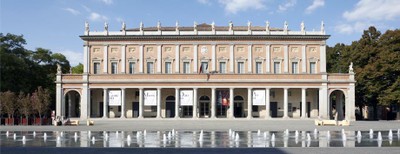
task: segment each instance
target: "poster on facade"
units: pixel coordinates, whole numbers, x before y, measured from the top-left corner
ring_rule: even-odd
[[[155,90],[145,90],[144,93],[144,105],[147,106],[156,106],[157,104],[157,91]]]
[[[253,100],[252,104],[255,105],[265,105],[265,90],[253,90]]]
[[[109,106],[120,106],[121,104],[121,91],[119,90],[110,90],[108,93],[108,98]]]
[[[192,106],[193,104],[193,90],[181,90],[180,93],[180,105],[183,106]]]
[[[229,91],[227,90],[217,90],[217,105],[229,106]]]

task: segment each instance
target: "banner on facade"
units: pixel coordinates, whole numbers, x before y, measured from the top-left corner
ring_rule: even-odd
[[[180,105],[183,106],[193,106],[193,90],[181,90],[180,93]]]
[[[110,90],[108,93],[108,100],[109,106],[120,106],[121,104],[121,91],[119,90]]]
[[[155,90],[145,90],[144,93],[144,105],[147,106],[156,106],[157,104],[157,91]]]
[[[229,106],[229,91],[227,90],[217,90],[217,105]]]
[[[265,90],[253,90],[253,100],[252,104],[255,105],[265,105]]]

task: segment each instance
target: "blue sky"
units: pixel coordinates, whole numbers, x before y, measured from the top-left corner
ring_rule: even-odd
[[[353,41],[358,40],[364,30],[373,25],[383,32],[389,29],[398,29],[400,25],[400,0],[37,0],[33,1],[19,0],[0,0],[1,12],[0,29],[2,33],[22,34],[27,41],[26,48],[33,50],[38,47],[47,48],[54,52],[64,53],[73,66],[83,61],[83,43],[79,36],[83,34],[85,21],[89,22],[91,30],[103,30],[104,21],[109,22],[109,29],[113,31],[120,30],[122,21],[126,22],[127,28],[138,27],[141,21],[147,26],[156,26],[158,20],[164,26],[174,26],[177,20],[181,26],[192,26],[194,21],[201,23],[210,23],[214,21],[217,26],[227,26],[230,20],[235,25],[246,25],[249,20],[254,25],[264,26],[267,20],[271,23],[271,27],[282,28],[285,21],[287,21],[291,30],[299,30],[301,21],[305,22],[306,30],[320,30],[320,22],[324,20],[326,32],[331,36],[327,43],[331,46],[337,43],[349,44]]]

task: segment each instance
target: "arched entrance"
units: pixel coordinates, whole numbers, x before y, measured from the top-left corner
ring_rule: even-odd
[[[199,117],[201,118],[208,117],[206,118],[210,117],[210,98],[207,96],[201,96],[199,100]]]
[[[244,114],[244,109],[243,107],[244,101],[243,97],[239,96],[235,96],[234,99],[234,116],[235,118],[240,117],[245,117]]]
[[[80,117],[80,99],[81,101],[80,95],[77,91],[73,90],[69,91],[68,91],[65,96],[64,116],[68,117],[69,118],[76,118]]]
[[[175,97],[173,96],[168,96],[166,99],[166,110],[165,115],[166,113],[165,117],[167,118],[171,118],[175,117]]]
[[[344,120],[345,118],[345,95],[343,91],[340,90],[336,90],[331,93],[329,98],[330,102],[330,108],[329,113],[330,115],[330,119],[335,120]]]

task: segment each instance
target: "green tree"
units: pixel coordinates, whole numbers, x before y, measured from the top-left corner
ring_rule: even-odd
[[[18,97],[17,101],[20,107],[21,108],[19,108],[21,115],[22,113],[21,118],[23,114],[24,115],[26,119],[27,123],[29,117],[32,112],[32,107],[31,98],[30,94],[26,94],[26,95],[22,92],[20,92],[18,96]]]
[[[6,91],[8,92],[1,92],[0,95],[1,98],[0,98],[2,106],[4,111],[8,116],[8,118],[14,118],[14,116],[18,107],[16,101],[16,97],[14,93],[10,91]]]
[[[31,97],[32,97],[32,109],[38,114],[40,119],[40,123],[42,123],[42,116],[49,110],[50,100],[50,94],[48,89],[43,89],[42,87],[38,87],[38,89],[33,93]]]
[[[79,63],[79,64],[73,67],[72,68],[72,73],[75,74],[82,74],[83,72],[83,66],[84,68],[83,64]]]

